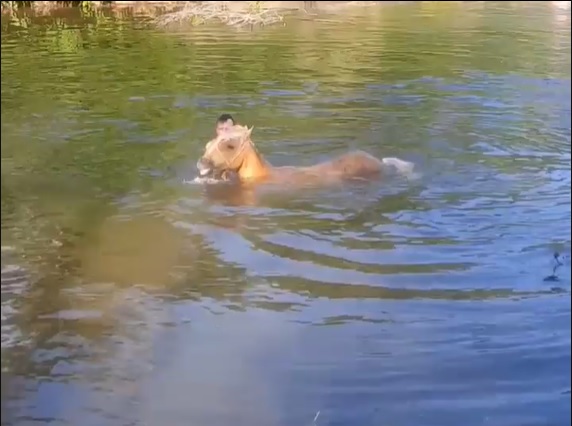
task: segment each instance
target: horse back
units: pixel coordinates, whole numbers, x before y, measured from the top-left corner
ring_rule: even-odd
[[[325,172],[329,172],[338,175],[343,178],[364,177],[374,175],[380,173],[383,165],[381,161],[375,157],[363,151],[352,151],[327,162],[317,165]]]

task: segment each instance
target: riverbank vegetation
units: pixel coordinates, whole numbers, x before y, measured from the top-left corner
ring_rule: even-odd
[[[283,16],[273,9],[265,8],[262,1],[248,2],[248,5],[236,8],[231,6],[230,1],[207,1],[203,2],[186,2],[185,7],[181,10],[165,14],[155,19],[158,25],[163,27],[175,24],[188,23],[195,25],[202,24],[213,21],[217,21],[233,27],[255,26],[260,25],[264,26],[283,22]]]
[[[24,10],[31,11],[36,14],[51,13],[57,9],[70,8],[76,8],[85,12],[93,12],[99,9],[115,10],[120,9],[135,9],[139,11],[151,12],[150,15],[156,17],[155,24],[161,27],[168,27],[182,24],[199,25],[211,22],[218,22],[233,27],[238,27],[264,25],[269,25],[283,22],[283,16],[277,11],[285,6],[269,7],[268,2],[258,1],[243,1],[239,2],[221,1],[153,1],[148,2],[136,1],[2,1],[2,12],[7,13],[16,13]],[[289,2],[293,3],[309,3],[307,2]]]
[[[265,26],[284,22],[285,11],[318,9],[327,11],[344,10],[351,7],[373,6],[382,2],[370,1],[342,1],[335,2],[325,1],[321,2],[307,1],[172,1],[1,1],[2,13],[15,14],[25,11],[31,12],[36,15],[41,14],[49,14],[59,10],[73,8],[89,14],[97,13],[99,11],[113,11],[134,10],[139,14],[143,13],[153,18],[155,24],[160,27],[170,27],[174,25],[200,25],[208,23],[220,23],[233,27],[246,27]]]

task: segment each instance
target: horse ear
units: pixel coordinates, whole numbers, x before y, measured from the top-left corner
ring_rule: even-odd
[[[247,130],[247,137],[250,137],[252,133],[254,127],[252,126],[251,128]]]

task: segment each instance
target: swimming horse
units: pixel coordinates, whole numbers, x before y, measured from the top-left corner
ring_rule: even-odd
[[[225,180],[235,179],[242,183],[256,184],[267,182],[289,185],[322,184],[330,184],[353,180],[367,180],[379,177],[387,166],[392,166],[401,172],[408,173],[412,171],[413,164],[394,157],[379,159],[366,152],[359,150],[352,151],[341,155],[333,159],[309,166],[285,166],[277,167],[272,165],[260,154],[251,138],[253,128],[236,125],[208,142],[201,157],[196,164],[201,178],[212,176],[218,176]]]

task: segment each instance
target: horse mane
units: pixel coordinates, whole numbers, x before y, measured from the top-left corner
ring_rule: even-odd
[[[220,142],[224,141],[237,140],[242,141],[246,139],[250,139],[250,135],[252,131],[253,127],[249,128],[246,126],[236,124],[230,129],[224,133],[218,138]]]

